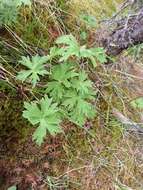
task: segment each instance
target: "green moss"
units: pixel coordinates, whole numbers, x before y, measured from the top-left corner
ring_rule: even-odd
[[[61,8],[63,10],[67,10],[68,4],[67,6],[67,1],[65,0],[57,0],[56,2],[59,8]]]
[[[27,135],[29,130],[28,126],[29,124],[22,118],[23,102],[23,101],[15,97],[9,96],[5,97],[7,98],[1,98],[0,111],[0,138],[3,139],[15,137],[22,140],[22,139],[26,138]]]
[[[46,19],[48,16],[49,15],[44,15],[44,13],[40,15],[39,11],[37,11],[37,15],[34,16],[32,10],[31,12],[27,11],[26,13],[24,12],[19,18],[18,22],[15,27],[15,30],[19,35],[24,42],[24,43],[28,44],[32,47],[37,47],[46,48],[49,46],[48,41],[49,41],[48,24],[46,20],[44,22],[43,17],[45,16]],[[38,14],[39,12],[39,16]]]

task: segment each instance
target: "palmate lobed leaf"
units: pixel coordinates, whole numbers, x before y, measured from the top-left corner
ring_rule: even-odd
[[[96,113],[95,109],[91,103],[89,103],[83,99],[79,99],[76,105],[69,114],[70,117],[72,122],[73,122],[81,127],[84,125],[87,119],[93,119],[95,117]]]
[[[76,108],[79,115],[85,115],[86,118],[92,118],[92,120],[95,115],[95,112],[93,108],[92,104],[83,99],[79,99],[78,104],[77,102],[77,107]]]
[[[88,94],[83,96],[77,92],[72,90],[69,90],[66,94],[63,102],[63,106],[68,110],[68,114],[67,114],[70,120],[80,126],[82,126],[85,122],[87,118],[89,119],[93,119],[96,114],[94,106],[90,103],[88,102],[86,98],[89,97]]]
[[[48,130],[52,136],[56,135],[57,133],[61,133],[62,131],[61,127],[56,124],[61,122],[62,121],[54,117],[50,118],[52,117],[46,119],[42,119],[40,122],[40,124],[38,128],[36,130],[33,135],[33,140],[35,140],[38,145],[41,145],[43,143],[43,139],[46,137],[47,131]]]
[[[46,127],[42,125],[42,126],[37,127],[36,131],[33,133],[33,138],[32,138],[36,143],[37,144],[40,146],[43,142],[44,136],[45,138],[47,134],[47,130]]]
[[[50,116],[57,113],[58,112],[57,103],[52,103],[52,99],[51,99],[46,96],[44,97],[46,98],[42,98],[39,102],[41,110],[43,117],[46,117],[50,115]]]
[[[84,95],[85,94],[89,94],[90,91],[90,94],[92,90],[93,91],[92,87],[92,83],[90,79],[89,81],[87,74],[86,75],[85,71],[80,71],[79,74],[79,76],[75,78],[74,78],[71,80],[73,88],[77,90],[77,92],[79,92]],[[94,94],[93,92],[92,94]]]
[[[38,124],[40,120],[40,119],[42,116],[42,114],[38,106],[37,107],[37,102],[33,102],[29,103],[28,102],[24,102],[24,106],[25,110],[23,112],[23,117],[27,119],[28,119],[29,122],[33,125]]]
[[[32,56],[31,59],[28,55],[27,57],[23,56],[22,56],[20,61],[18,62],[21,64],[27,67],[27,68],[32,69],[41,68],[45,62],[46,63],[49,59],[49,56],[44,56],[34,55],[36,56]]]
[[[74,56],[75,56],[79,57],[79,53],[80,47],[75,37],[71,34],[69,35],[64,35],[60,37],[56,40],[56,44],[65,45],[59,49],[63,50],[60,53],[61,56],[60,61],[63,62],[61,61],[66,61],[69,57]]]
[[[79,114],[75,108],[72,113],[71,111],[69,115],[69,120],[74,123],[80,127],[83,127],[87,120],[88,119],[92,119],[96,116],[96,114],[95,116],[96,112],[93,113],[95,113],[94,116],[94,117],[88,117],[87,119],[87,116],[86,118],[84,114]]]
[[[59,48],[55,46],[51,47],[50,50],[49,56],[50,60],[51,60],[55,57],[59,56],[63,54],[65,50],[61,48]]]
[[[91,51],[93,56],[95,56],[97,60],[101,63],[105,63],[107,60],[107,58],[104,48],[100,47],[96,48],[91,48],[90,51]]]
[[[54,135],[60,132],[62,132],[62,130],[60,127],[61,118],[60,117],[59,110],[56,103],[53,103],[51,99],[46,96],[43,98],[38,102],[33,102],[29,103],[25,102],[24,105],[25,110],[23,112],[23,117],[27,119],[33,125],[39,124],[38,128],[36,130],[33,135],[33,140],[35,140],[38,145],[41,145],[42,141],[43,142],[48,130],[51,135]]]
[[[62,105],[63,105],[70,111],[75,107],[78,101],[79,97],[76,91],[71,89],[72,90],[67,91],[64,97],[64,99]]]
[[[57,101],[61,100],[62,99],[65,92],[65,89],[63,85],[57,81],[52,81],[47,83],[49,84],[46,86],[48,86],[45,91],[45,93],[50,93],[50,96],[53,97],[54,100]]]
[[[80,45],[76,39],[72,34],[68,35],[65,35],[60,37],[56,40],[56,44],[60,45],[64,45],[62,47],[58,48],[54,48],[53,50],[55,56],[57,55],[61,56],[60,61],[64,61],[68,60],[71,56],[76,56],[78,58],[86,58],[90,59],[93,66],[96,67],[97,65],[97,61],[99,61],[101,63],[105,63],[107,61],[105,51],[104,49],[99,47],[100,48],[93,48],[87,49],[86,46],[80,46]]]
[[[74,76],[78,76],[78,74],[75,70],[75,66],[71,63],[62,63],[53,67],[52,72],[51,78],[60,82],[64,82],[71,78],[76,77]]]
[[[38,55],[33,56],[32,58],[28,57],[22,57],[22,59],[18,62],[28,68],[30,70],[23,70],[18,73],[17,78],[17,79],[22,81],[22,82],[28,79],[30,80],[30,81],[33,85],[34,88],[36,84],[40,79],[39,75],[40,76],[43,76],[49,73],[45,68],[45,64],[49,59],[49,57],[47,56],[42,56],[42,57]]]
[[[84,72],[86,71],[80,71],[79,74],[79,76],[72,79],[71,80],[72,84],[72,88],[69,89],[65,94],[64,98],[63,105],[68,112],[67,116],[71,121],[80,126],[83,126],[87,119],[92,119],[94,118],[96,114],[94,106],[90,103],[87,101],[92,100],[95,98],[95,93],[92,87],[92,82],[88,79],[88,75]]]
[[[59,37],[56,41],[57,44],[65,44],[71,46],[78,46],[78,43],[75,37],[71,34],[69,35],[64,35]]]
[[[16,78],[19,80],[21,80],[23,83],[32,73],[32,71],[30,70],[25,71],[27,70],[22,70],[24,71],[20,71],[17,76]]]
[[[99,61],[101,63],[105,63],[107,61],[107,57],[104,49],[99,47],[100,48],[93,48],[87,49],[86,46],[82,46],[80,49],[80,57],[88,58],[90,59],[93,66],[96,67],[97,65],[97,61]]]
[[[76,71],[75,66],[72,65],[74,64],[68,63],[62,63],[58,65],[57,65],[52,68],[52,70],[50,78],[51,82],[48,82],[47,87],[45,92],[51,94],[49,95],[55,99],[53,100],[57,100],[58,101],[62,99],[64,94],[66,90],[72,86],[71,79],[79,75],[78,74]]]
[[[84,110],[85,107],[88,108],[89,104],[90,106],[91,104],[87,102],[86,96],[83,96],[77,92],[73,90],[69,90],[65,95],[65,97],[63,103],[64,106],[67,107],[67,108],[70,112],[73,108],[77,107],[75,108],[78,109],[79,114],[81,113],[82,115],[83,111],[82,111],[83,109],[85,114],[86,112],[86,111],[90,110],[88,109],[86,109]]]

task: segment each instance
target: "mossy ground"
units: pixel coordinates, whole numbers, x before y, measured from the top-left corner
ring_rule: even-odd
[[[103,67],[96,70],[95,84],[99,90],[99,95],[97,98],[97,116],[89,128],[81,129],[68,122],[62,123],[65,130],[65,135],[60,135],[54,138],[48,136],[44,144],[39,148],[32,140],[32,134],[34,129],[22,118],[23,102],[25,98],[21,89],[21,84],[17,84],[14,78],[19,67],[17,61],[21,55],[32,54],[38,53],[42,55],[46,54],[49,48],[58,36],[67,32],[72,32],[79,38],[81,31],[92,32],[96,36],[96,28],[90,29],[78,20],[81,13],[91,14],[96,16],[97,20],[109,18],[116,12],[121,1],[99,1],[73,0],[67,1],[63,0],[53,1],[50,2],[45,0],[41,1],[36,0],[31,9],[27,8],[21,10],[18,23],[11,28],[5,29],[1,36],[1,51],[0,49],[1,62],[9,73],[5,73],[5,78],[0,87],[0,143],[1,147],[0,154],[0,185],[2,190],[13,184],[17,184],[20,190],[34,189],[41,190],[108,190],[120,190],[119,186],[128,186],[133,189],[138,190],[143,190],[142,170],[143,160],[142,155],[143,151],[141,147],[142,143],[141,139],[129,134],[125,133],[124,126],[112,115],[112,108],[114,107],[125,114],[130,114],[131,118],[137,120],[138,114],[132,114],[129,106],[129,102],[132,96],[129,85],[124,84],[124,79],[122,75],[118,74],[108,67]],[[121,60],[125,62],[131,59],[124,60],[119,58],[115,64],[118,65]],[[4,82],[8,79],[8,84]],[[126,83],[129,79],[130,78],[126,78]]]

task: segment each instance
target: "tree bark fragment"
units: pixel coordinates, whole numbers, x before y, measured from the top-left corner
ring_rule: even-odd
[[[124,50],[134,45],[140,44],[143,43],[143,7],[133,16],[134,15],[129,15],[129,16],[123,19],[118,23],[117,22],[117,26],[114,30],[107,38],[103,40],[103,45],[105,48],[108,55],[112,55],[115,56],[119,54]]]

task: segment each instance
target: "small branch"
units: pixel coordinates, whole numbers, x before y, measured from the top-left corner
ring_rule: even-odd
[[[112,113],[116,119],[118,119],[123,125],[127,126],[127,130],[132,132],[139,133],[143,134],[143,128],[137,123],[124,116],[122,113],[117,110],[118,109],[113,108]]]

